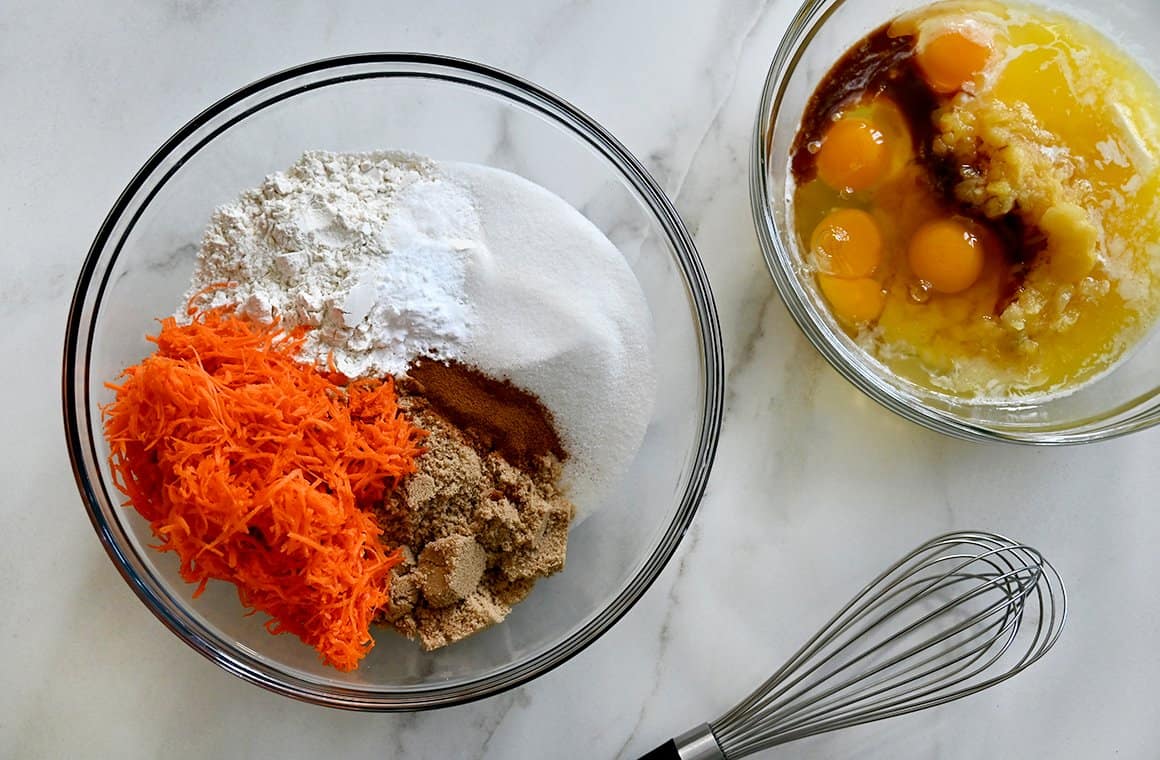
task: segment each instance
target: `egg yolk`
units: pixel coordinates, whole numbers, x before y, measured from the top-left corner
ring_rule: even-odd
[[[818,278],[820,290],[838,318],[849,323],[858,324],[871,322],[879,316],[884,308],[886,295],[878,281],[868,278],[848,279],[819,273]]]
[[[882,239],[878,224],[870,214],[862,210],[845,208],[833,211],[816,227],[811,236],[811,247],[815,265],[820,272],[844,278],[861,278],[871,276],[877,269],[882,259]]]
[[[941,219],[925,224],[915,233],[909,245],[908,258],[913,273],[938,293],[953,294],[964,291],[977,281],[982,272],[984,264],[984,246],[981,240],[963,223],[955,219]]]
[[[819,177],[835,190],[856,192],[868,189],[883,179],[887,172],[890,162],[890,152],[884,134],[867,119],[848,117],[835,122],[824,136],[817,154],[817,168]]]
[[[947,94],[956,93],[969,83],[976,82],[990,62],[993,53],[992,46],[973,39],[958,31],[950,30],[939,34],[920,48],[917,54],[917,62],[923,76],[936,92]]]

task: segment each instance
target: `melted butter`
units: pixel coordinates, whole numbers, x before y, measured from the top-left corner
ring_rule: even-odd
[[[1064,16],[1023,6],[1007,7],[987,1],[937,5],[893,25],[893,35],[965,17],[1001,25],[995,31],[1004,51],[975,97],[1030,112],[1039,150],[1052,159],[1060,185],[1041,192],[1079,198],[1099,232],[1094,269],[1077,282],[1056,280],[1041,255],[1028,266],[1015,309],[1003,309],[1016,268],[1004,257],[1001,243],[982,234],[988,251],[982,276],[969,290],[952,296],[919,292],[906,260],[906,243],[923,223],[948,216],[947,204],[923,183],[924,172],[904,139],[891,177],[871,192],[852,197],[839,195],[815,180],[797,186],[793,209],[801,240],[808,240],[813,227],[836,206],[858,207],[872,213],[882,229],[885,255],[877,276],[887,297],[881,315],[873,324],[845,325],[864,347],[897,374],[923,386],[957,396],[1003,398],[1068,392],[1110,369],[1156,320],[1160,290],[1160,88],[1137,63],[1090,27]],[[894,133],[908,129],[897,108],[880,101],[848,106],[846,112],[875,120]]]

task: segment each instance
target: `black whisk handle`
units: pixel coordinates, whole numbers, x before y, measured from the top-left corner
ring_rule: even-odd
[[[703,724],[665,743],[640,758],[640,760],[726,760],[725,756],[712,731],[711,727],[707,724]]]
[[[640,757],[639,760],[682,760],[674,740],[669,741]]]

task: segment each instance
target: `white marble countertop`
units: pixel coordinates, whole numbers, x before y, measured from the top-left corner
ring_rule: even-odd
[[[769,58],[795,5],[791,0],[667,3],[645,0],[569,0],[298,2],[9,0],[0,12],[0,356],[0,384],[8,393],[0,451],[7,486],[0,500],[4,544],[0,560],[0,758],[202,758],[206,757],[633,758],[675,733],[715,716],[749,690],[879,567],[922,539],[951,528],[985,528],[1016,536],[1049,552],[1070,584],[1072,620],[1058,649],[1026,675],[994,691],[927,713],[812,740],[768,756],[792,758],[1153,758],[1160,743],[1155,684],[1160,683],[1160,573],[1157,448],[1160,430],[1102,446],[1053,451],[971,445],[920,430],[870,403],[838,377],[803,339],[776,297],[759,255],[748,211],[746,164],[751,120]],[[260,690],[217,669],[166,631],[124,585],[96,540],[75,489],[63,443],[58,380],[66,311],[73,283],[96,228],[127,179],[162,140],[215,98],[257,77],[299,62],[346,52],[395,49],[429,51],[473,58],[523,75],[559,93],[601,121],[644,161],[676,202],[699,246],[720,306],[729,372],[728,408],[715,471],[696,523],[667,571],[628,616],[583,654],[526,687],[464,707],[413,715],[350,714],[301,704]]]

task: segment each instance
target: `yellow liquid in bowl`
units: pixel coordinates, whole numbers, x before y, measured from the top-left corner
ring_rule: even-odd
[[[886,93],[872,90],[853,96],[815,124],[857,119],[871,123],[891,156],[889,167],[872,187],[836,188],[833,174],[810,176],[796,186],[792,206],[799,239],[823,297],[840,323],[868,352],[901,378],[949,395],[980,399],[1030,398],[1070,391],[1110,369],[1148,331],[1160,308],[1160,88],[1139,65],[1091,27],[1062,15],[1031,8],[982,1],[939,4],[894,22],[883,34],[912,41],[918,57],[929,39],[955,29],[989,47],[993,60],[958,93],[935,93],[929,126],[903,114]],[[836,209],[862,209],[876,220],[882,245],[878,269],[854,286],[815,245],[819,229]],[[953,251],[912,251],[928,224],[950,220],[966,229],[983,261],[964,276]],[[812,139],[805,149],[823,156],[837,147]],[[932,176],[932,165],[957,171],[950,182]],[[995,232],[1023,235],[1021,251]],[[922,69],[902,58],[897,65],[912,77]]]

